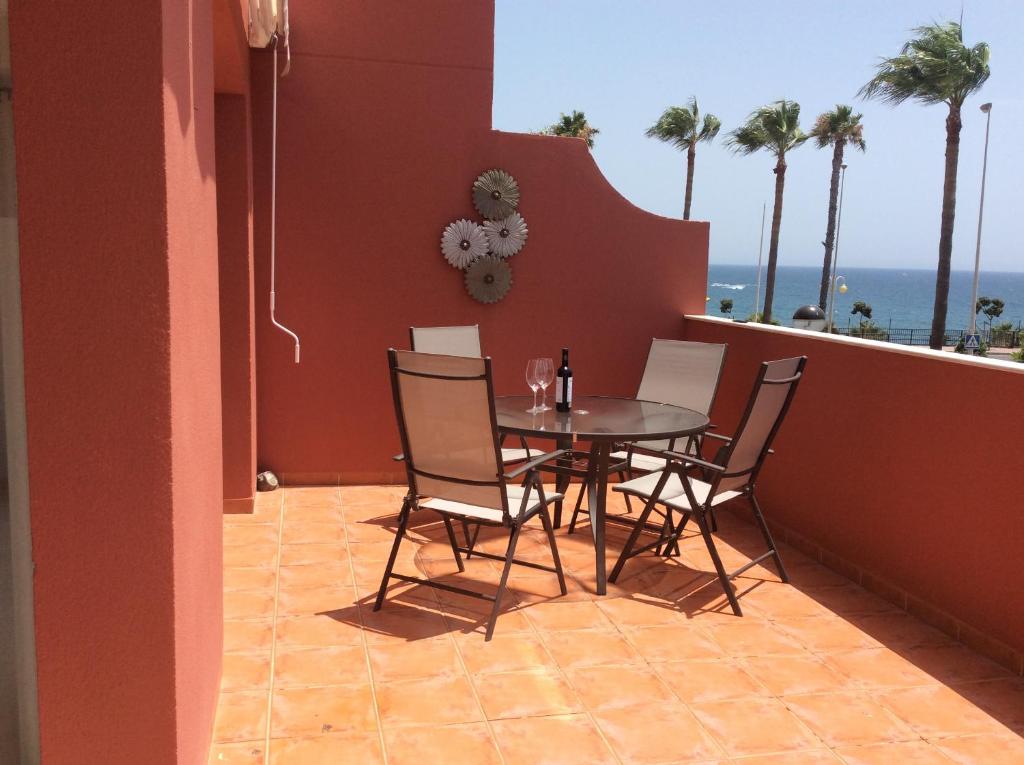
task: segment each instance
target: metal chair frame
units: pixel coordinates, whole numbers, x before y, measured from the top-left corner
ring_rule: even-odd
[[[714,463],[696,456],[667,450],[656,450],[637,447],[637,451],[669,460],[654,489],[650,494],[632,532],[609,577],[609,581],[616,582],[627,560],[653,548],[658,552],[665,545],[666,555],[679,540],[690,518],[696,522],[734,614],[742,617],[742,610],[731,584],[732,579],[768,558],[773,558],[782,581],[788,582],[789,578],[755,495],[756,482],[773,441],[790,406],[806,362],[806,357],[799,357],[795,374],[779,379],[766,379],[770,364],[762,364],[752,394],[733,438],[711,433],[706,435],[725,442],[725,447]],[[731,572],[727,572],[715,546],[709,521],[713,499],[725,479],[745,478],[743,485],[726,490],[737,491],[748,500],[757,525],[768,547],[767,551]],[[763,385],[790,385],[782,406],[765,438],[757,457],[751,467],[744,470],[729,472],[729,459],[751,416]],[[647,520],[661,502],[661,494],[671,475],[679,476],[690,510],[685,511],[675,508],[682,516],[676,524],[672,519],[673,509],[665,504],[664,527],[672,530],[654,542],[638,547],[637,540]],[[691,481],[693,469],[701,470],[709,480],[710,490],[702,503],[697,501]],[[629,489],[616,486],[617,491],[628,493]]]
[[[394,404],[400,433],[409,490],[402,504],[397,531],[373,609],[377,611],[383,606],[389,581],[393,579],[427,586],[493,602],[493,606],[486,627],[485,640],[491,640],[512,565],[519,565],[556,573],[562,595],[567,593],[564,575],[557,548],[548,504],[559,496],[546,497],[538,469],[543,463],[564,456],[562,451],[547,453],[507,471],[502,469],[500,442],[498,434],[490,357],[483,358],[484,374],[475,376],[444,375],[404,369],[399,366],[397,351],[389,348],[389,363]],[[495,477],[493,481],[482,481],[434,474],[416,468],[416,455],[411,451],[399,383],[399,374],[453,381],[486,380],[492,438],[495,452]],[[462,555],[475,555],[505,562],[496,594],[492,595],[426,579],[393,572],[401,542],[405,536],[411,513],[422,509],[431,509],[441,516],[459,571],[465,571]],[[501,521],[492,521],[474,516],[468,519],[479,526],[504,527],[509,529],[509,540],[505,556],[474,550],[475,536],[463,547],[457,543],[452,524],[454,518],[466,523],[468,517],[458,513],[420,507],[419,502],[424,496],[417,491],[417,480],[420,476],[456,484],[475,486],[491,486],[499,488],[501,500]],[[526,522],[538,514],[541,518],[553,558],[553,567],[514,558],[521,531]],[[516,514],[510,513],[507,483],[521,478],[523,487],[528,487]]]
[[[637,477],[637,473],[646,473],[651,472],[642,468],[635,468],[632,463],[634,453],[641,453],[638,448],[645,449],[634,442],[625,443],[627,456],[624,461],[613,466],[609,471],[618,475],[620,481],[629,480]],[[711,394],[708,409],[704,414],[709,414],[717,394],[727,353],[727,346],[723,346],[721,361]],[[684,453],[693,450],[693,454],[699,458],[703,458],[702,449],[703,436],[687,436]],[[585,490],[581,489],[577,498],[569,526],[568,534],[574,533],[579,515],[583,512],[582,503]],[[663,537],[669,532],[664,526],[660,527],[648,525],[646,531],[658,533]],[[608,520],[631,526],[635,524],[634,520],[611,516]],[[650,364],[650,355],[657,342],[666,342],[658,338],[652,338],[648,360]],[[625,498],[627,513],[631,514],[633,509],[628,494]],[[677,439],[671,439],[666,448],[670,451],[675,451]],[[637,390],[637,398],[640,398],[644,383],[642,378]],[[717,531],[717,523],[712,511],[711,518],[712,529]],[[672,553],[678,554],[678,544],[675,544]],[[645,364],[645,374],[648,369]]]
[[[428,332],[432,330],[447,330],[456,329],[475,330],[477,335],[477,347],[479,351],[482,347],[479,338],[479,325],[453,325],[455,326],[432,327],[409,327],[410,349],[417,352],[416,338],[417,332]],[[536,449],[531,449],[525,438],[520,435],[519,440],[521,450],[525,451],[525,457],[514,456],[503,460],[507,464],[514,464],[531,459],[534,455],[543,453]],[[500,443],[503,447],[506,437],[503,433],[500,437]],[[462,355],[449,353],[448,355]]]

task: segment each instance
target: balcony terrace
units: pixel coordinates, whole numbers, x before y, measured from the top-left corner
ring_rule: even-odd
[[[185,0],[117,4],[117,14],[69,12],[69,3],[0,2],[0,136],[5,142],[0,308],[0,762],[57,765],[197,765],[215,763],[446,765],[928,763],[1024,763],[1024,516],[1021,507],[1024,365],[692,315],[705,310],[711,222],[655,216],[629,203],[605,180],[584,141],[493,129],[494,5],[493,1],[297,0],[264,31],[278,34],[275,51],[250,36],[276,2]],[[394,585],[383,611],[371,611],[404,492],[393,456],[399,448],[384,349],[406,347],[410,326],[476,325],[498,394],[523,394],[525,360],[571,346],[579,395],[635,396],[652,337],[729,346],[711,418],[720,434],[733,434],[763,361],[807,356],[805,374],[756,486],[793,581],[782,584],[771,565],[753,567],[735,581],[745,615],[731,613],[699,539],[684,538],[679,557],[637,556],[599,598],[590,527],[556,533],[569,581],[564,597],[546,572],[516,570],[493,642],[484,642],[481,602],[413,585]],[[437,247],[451,221],[478,220],[471,184],[490,168],[515,177],[530,244],[512,260],[514,287],[499,303],[477,303]],[[436,515],[418,515],[397,569],[492,590],[499,575],[493,561],[473,557],[458,574]],[[729,568],[764,550],[755,528],[723,504],[717,543]],[[520,553],[546,561],[539,525],[531,520]],[[253,497],[258,471],[273,469],[285,488]],[[625,532],[610,524],[606,559],[615,561]],[[516,16],[516,31],[544,23]]]

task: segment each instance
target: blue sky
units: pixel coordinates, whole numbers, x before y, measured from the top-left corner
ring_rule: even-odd
[[[722,141],[757,106],[784,97],[801,103],[803,128],[809,129],[815,116],[842,101],[862,111],[868,152],[849,154],[840,257],[847,266],[936,267],[944,156],[946,107],[908,103],[898,107],[856,99],[856,91],[871,77],[879,57],[896,54],[913,26],[960,16],[960,0],[838,3],[690,3],[656,0],[497,0],[493,124],[501,130],[534,131],[557,120],[559,113],[581,108],[600,131],[593,155],[602,171],[619,191],[641,209],[681,218],[686,156],[643,135],[666,106],[683,104],[691,94],[724,124],[719,138],[698,148],[692,218],[711,221],[711,261],[721,264],[756,261],[762,202],[767,201],[770,220],[774,177],[770,155],[735,156]],[[990,43],[992,77],[964,107],[953,268],[973,268],[985,123],[979,104],[993,102],[982,254],[983,270],[1024,271],[1024,239],[1019,230],[1024,211],[1024,140],[1024,4],[1019,0],[965,1],[965,40]],[[790,155],[780,247],[780,265],[821,265],[831,154],[808,143]]]

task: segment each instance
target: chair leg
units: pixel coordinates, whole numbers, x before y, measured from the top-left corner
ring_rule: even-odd
[[[666,555],[681,556],[680,542],[681,536],[690,517],[691,513],[685,512],[681,514],[681,521],[673,530],[673,538],[670,551]]]
[[[680,555],[681,553],[679,545],[679,541],[691,516],[691,512],[681,513],[681,519],[678,525],[673,530],[671,536],[671,544],[676,556]]]
[[[575,531],[578,517],[582,511],[582,501],[584,496],[587,491],[587,484],[583,483],[581,486],[571,519],[567,534],[572,535]]]
[[[462,523],[464,532],[466,539],[466,558],[468,559],[472,556],[482,526],[478,523],[476,524],[472,533],[470,531],[470,527],[467,520],[463,518]]]
[[[698,507],[693,510],[694,517],[699,527],[725,593],[736,616],[742,616],[742,612],[728,576],[713,540],[705,514],[705,508]]]
[[[634,477],[632,469],[627,467],[625,471],[619,473],[621,483],[624,480],[630,480]],[[627,514],[632,514],[633,510],[631,504],[630,496],[627,494],[623,494],[627,510]]]
[[[377,596],[373,610],[376,611],[380,610],[383,604],[389,579],[394,566],[401,541],[406,531],[409,515],[411,510],[412,500],[407,497],[403,503],[399,518],[399,523],[396,535]]]
[[[654,551],[656,556],[662,555],[662,547],[670,535],[674,527],[672,520],[672,509],[666,506],[666,511],[659,537],[659,542]],[[666,547],[665,555],[668,556],[670,549]]]
[[[775,561],[782,581],[788,583],[789,579],[788,574],[783,564],[772,536],[765,521],[759,505],[752,491],[748,495],[754,515],[765,541],[773,555]]]
[[[562,566],[557,548],[553,527],[546,503],[540,514],[543,526],[548,539],[557,576],[560,588],[561,594],[566,596],[567,592]]]
[[[450,518],[446,516],[442,516],[443,520],[451,547],[457,563],[459,572],[464,572],[465,569],[455,536],[453,526]]]
[[[614,583],[617,579],[630,555],[634,546],[644,528],[646,522],[656,504],[655,496],[652,496],[646,504],[644,509],[641,513],[611,573],[608,577],[608,581]]]
[[[507,549],[505,562],[493,605],[491,615],[486,630],[485,637],[485,641],[490,641],[493,635],[496,622],[500,609],[501,601],[505,590],[521,528],[518,523],[513,527]]]

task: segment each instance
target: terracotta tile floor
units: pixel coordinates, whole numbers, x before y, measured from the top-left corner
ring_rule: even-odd
[[[225,662],[211,763],[485,765],[732,763],[786,765],[821,763],[1024,763],[1024,681],[790,549],[782,549],[794,584],[782,584],[769,569],[756,567],[736,581],[745,615],[735,618],[727,606],[700,538],[687,538],[679,558],[634,558],[606,597],[593,596],[593,557],[588,525],[571,537],[561,528],[557,540],[569,577],[569,595],[560,598],[553,575],[530,569],[514,571],[508,604],[491,643],[482,641],[488,603],[411,584],[394,584],[383,611],[372,613],[372,602],[390,547],[403,490],[395,487],[289,488],[260,496],[253,516],[225,516]],[[478,557],[459,575],[436,515],[423,511],[401,552],[396,570],[422,573],[493,592],[501,565]],[[754,527],[724,511],[718,536],[725,564],[735,568],[761,547]],[[548,553],[537,522],[520,544],[521,557],[546,561]],[[615,555],[625,536],[621,527],[609,526],[609,555]],[[504,540],[493,534],[483,540],[484,549],[502,551]]]

